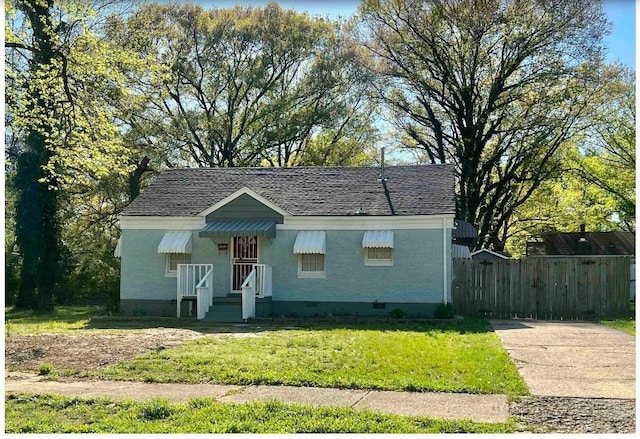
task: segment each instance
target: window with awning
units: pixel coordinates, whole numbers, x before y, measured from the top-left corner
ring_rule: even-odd
[[[365,265],[374,266],[388,266],[393,265],[394,233],[393,231],[366,231],[364,234],[362,243],[365,253]]]
[[[177,268],[178,264],[191,264],[192,240],[192,231],[168,231],[162,238],[157,250],[161,254],[165,254],[165,276],[172,277],[177,276]]]
[[[293,252],[298,255],[298,277],[303,278],[322,278],[326,276],[325,267],[326,239],[326,232],[322,231],[299,231],[294,244]]]
[[[192,251],[192,231],[170,231],[165,233],[157,249],[158,253],[173,253],[190,254]]]
[[[326,254],[326,231],[300,231],[297,235],[293,250],[294,254]]]
[[[394,231],[366,231],[364,234],[362,244],[363,248],[387,248],[394,249]]]

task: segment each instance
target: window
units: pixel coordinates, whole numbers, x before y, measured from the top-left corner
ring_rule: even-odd
[[[325,277],[325,254],[298,254],[298,276],[301,277],[319,277],[317,278]]]
[[[385,231],[366,231],[363,236],[362,245],[364,249],[364,264],[367,266],[393,266],[394,231],[388,230]]]
[[[294,244],[293,252],[298,255],[298,278],[325,278],[326,231],[299,231]]]
[[[393,266],[393,248],[365,248],[365,265],[374,266]]]
[[[191,264],[191,254],[181,253],[166,253],[166,271],[165,275],[171,277],[177,277],[177,264]]]

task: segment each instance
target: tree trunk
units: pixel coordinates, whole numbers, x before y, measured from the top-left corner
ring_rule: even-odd
[[[21,283],[17,299],[17,307],[44,310],[51,310],[53,306],[54,291],[59,275],[59,229],[57,211],[57,183],[44,169],[54,153],[47,148],[46,136],[54,132],[53,127],[47,121],[49,116],[55,112],[55,103],[52,97],[44,97],[36,86],[30,92],[31,110],[33,114],[33,121],[25,140],[25,150],[18,160],[16,174],[16,185],[18,192],[16,207],[16,238],[23,260],[21,275]],[[55,56],[55,50],[52,38],[51,10],[54,0],[23,0],[17,2],[17,6],[26,16],[30,23],[33,35],[33,58],[30,66],[31,72],[35,76],[44,68],[49,69]]]

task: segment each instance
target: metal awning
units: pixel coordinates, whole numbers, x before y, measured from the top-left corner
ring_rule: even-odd
[[[470,259],[472,258],[471,253],[468,247],[464,245],[454,244],[452,244],[451,251],[451,256],[452,258],[463,259]]]
[[[114,252],[114,257],[121,258],[121,241],[122,237],[119,237]]]
[[[166,233],[158,246],[158,253],[183,253],[190,254],[192,250],[192,231],[171,231]]]
[[[394,231],[366,231],[364,234],[362,244],[363,248],[394,248]]]
[[[300,231],[297,235],[293,251],[294,254],[326,254],[326,231]]]
[[[206,237],[213,238],[239,236],[264,236],[272,238],[276,236],[276,220],[256,220],[234,219],[227,220],[216,220],[209,223],[199,232],[199,237]]]

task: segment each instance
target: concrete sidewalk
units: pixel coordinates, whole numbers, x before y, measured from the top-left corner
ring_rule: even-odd
[[[79,381],[65,382],[49,381],[37,375],[17,372],[5,373],[5,392],[17,392],[37,394],[57,394],[72,397],[82,397],[87,398],[104,396],[116,400],[130,399],[137,400],[146,400],[154,398],[165,398],[173,402],[184,402],[196,397],[209,397],[221,402],[238,403],[254,401],[277,400],[284,402],[318,406],[332,406],[351,407],[357,410],[368,410],[401,415],[432,417],[448,419],[469,419],[474,421],[494,423],[507,421],[509,414],[507,397],[503,395],[489,395],[438,393],[421,393],[280,386],[247,386],[200,384],[170,384],[110,381]]]
[[[509,353],[533,396],[545,396],[636,399],[635,373],[635,337],[606,326],[589,322],[567,321],[538,321],[513,319],[511,320],[491,320],[490,322],[505,348]]]

